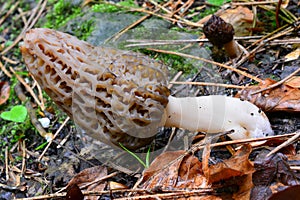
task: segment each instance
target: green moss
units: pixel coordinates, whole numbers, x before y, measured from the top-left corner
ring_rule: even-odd
[[[76,17],[81,15],[82,11],[81,7],[80,6],[71,4],[71,2],[63,0],[55,1],[52,0],[48,2],[53,5],[53,9],[46,15],[46,22],[43,27],[47,28],[56,29],[64,25],[70,20],[75,18]]]
[[[105,13],[118,12],[124,10],[128,10],[128,8],[132,8],[137,7],[134,1],[135,0],[124,0],[126,1],[122,1],[116,4],[107,3],[103,2],[104,3],[98,3],[91,6],[93,12],[107,12]]]
[[[92,5],[92,7],[91,7],[93,12],[116,12],[120,10],[117,6],[110,4],[101,3],[99,4]]]
[[[172,74],[179,72],[177,71],[182,71],[183,73],[183,75],[189,75],[197,73],[198,69],[197,68],[193,66],[194,65],[184,58],[180,56],[169,54],[158,54],[155,52],[143,49],[142,49],[139,51],[151,57],[157,56],[155,58],[160,61],[162,61],[165,65],[169,67],[171,69],[169,69]]]

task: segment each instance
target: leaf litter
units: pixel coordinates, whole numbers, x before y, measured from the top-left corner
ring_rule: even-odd
[[[289,196],[299,192],[299,172],[294,170],[300,165],[300,159],[298,155],[299,147],[297,143],[290,144],[288,147],[269,157],[265,157],[271,148],[283,142],[285,138],[278,141],[273,140],[273,144],[270,144],[271,138],[266,138],[267,142],[263,146],[253,149],[248,145],[244,145],[237,150],[230,158],[219,161],[210,161],[208,178],[204,176],[202,163],[200,158],[191,153],[184,151],[167,152],[156,158],[148,169],[143,173],[142,182],[137,187],[120,194],[131,194],[132,199],[136,198],[153,199],[159,198],[166,199],[241,199],[266,199],[271,196],[271,199],[289,198]],[[299,112],[299,80],[296,76],[278,87],[263,92],[268,98],[262,98],[258,101],[253,95],[249,96],[249,94],[266,87],[275,83],[275,81],[268,79],[263,79],[258,86],[249,86],[248,97],[250,101],[255,101],[264,109],[268,111],[280,111]],[[63,184],[69,181],[69,191],[76,191],[68,194],[72,197],[77,196],[81,199],[84,192],[94,192],[100,194],[118,192],[113,190],[109,191],[107,187],[107,179],[93,183],[94,179],[100,179],[106,176],[108,169],[101,167],[90,168],[74,175],[78,169],[71,170],[73,178],[70,182],[70,176],[60,180]],[[25,174],[25,180],[30,178],[34,179],[32,175],[40,176],[39,172],[45,171],[45,169],[30,167],[25,171],[20,170],[17,166],[6,166],[1,168],[2,171],[8,170],[7,175],[10,181],[1,186],[1,190],[6,189],[18,193],[26,191],[31,191],[31,195],[36,193],[36,190],[30,188],[20,176]],[[249,19],[256,14],[247,8],[238,6],[240,10],[232,9],[230,12],[227,8],[223,17],[229,16],[231,12],[240,14],[244,12],[248,15],[245,17],[239,17],[236,23],[242,23],[246,22],[247,26],[254,22]],[[184,5],[185,11],[194,1],[188,1],[185,3],[180,1],[176,3],[176,9],[173,16],[178,19],[183,19],[184,14],[180,15],[180,5]],[[285,62],[297,62],[298,54],[298,48],[288,54],[284,53]],[[20,38],[19,36],[12,45],[7,48],[3,48],[1,53],[3,59],[12,55],[7,53],[19,42]],[[44,157],[41,164],[52,165],[48,161],[55,157],[56,151],[61,152],[50,148],[49,151],[54,155]],[[18,154],[7,153],[8,162],[14,163],[13,155],[22,155],[22,151],[18,151]],[[33,152],[27,151],[27,156],[23,156],[24,161],[29,158],[39,157]],[[183,20],[183,25],[187,27],[196,23]],[[34,22],[29,20],[24,29],[33,26]],[[75,167],[79,164],[74,162],[64,168]],[[259,54],[258,50],[265,51],[263,44],[254,54]],[[37,13],[38,9],[32,11],[32,20]],[[82,191],[82,185],[87,185],[88,191]],[[39,3],[40,7],[42,4],[41,12],[45,7],[46,3]],[[1,95],[8,96],[7,90],[3,92],[1,91]],[[44,184],[42,176],[36,179]],[[243,81],[245,77],[241,76],[236,80]],[[277,197],[271,193],[283,195],[283,197]],[[51,198],[51,194],[40,198]],[[291,162],[296,163],[296,166],[291,167]],[[151,9],[155,9],[155,5],[151,4]],[[253,29],[247,28],[248,34]],[[164,18],[168,20],[172,14]],[[30,148],[20,145],[23,149]],[[228,21],[234,20],[230,16]],[[57,190],[57,188],[49,186],[52,189]],[[56,168],[57,173],[61,169]],[[42,193],[41,186],[37,185],[40,189]],[[168,5],[173,4],[171,0]],[[237,147],[237,143],[232,146]],[[4,73],[9,77],[7,72]],[[288,194],[284,193],[288,190]]]

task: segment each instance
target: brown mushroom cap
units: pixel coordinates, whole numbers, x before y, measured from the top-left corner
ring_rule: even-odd
[[[119,145],[120,142],[126,147],[130,149],[135,149],[151,142],[153,137],[156,133],[158,127],[164,119],[164,110],[168,102],[169,91],[166,86],[165,67],[160,63],[143,55],[132,52],[113,49],[105,47],[95,47],[68,34],[49,29],[37,28],[27,32],[24,39],[24,43],[21,47],[22,54],[29,71],[45,91],[54,101],[57,105],[61,108],[83,129],[94,138],[106,143]]]
[[[234,33],[234,29],[232,25],[228,23],[227,23],[221,18],[215,15],[211,15],[213,16],[204,24],[203,31],[206,37],[212,44],[218,46],[216,47],[221,47],[225,44],[233,40]]]

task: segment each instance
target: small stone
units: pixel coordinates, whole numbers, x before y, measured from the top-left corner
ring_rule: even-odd
[[[43,128],[49,128],[50,123],[50,119],[48,118],[39,118],[38,120],[41,124]]]

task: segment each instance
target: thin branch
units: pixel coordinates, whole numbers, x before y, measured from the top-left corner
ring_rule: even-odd
[[[146,49],[149,50],[155,51],[161,53],[171,54],[180,56],[194,59],[199,60],[219,66],[230,70],[245,76],[258,82],[262,82],[262,80],[254,76],[243,71],[230,66],[225,65],[220,63],[203,58],[187,54],[176,52],[164,50],[148,48]]]

